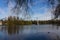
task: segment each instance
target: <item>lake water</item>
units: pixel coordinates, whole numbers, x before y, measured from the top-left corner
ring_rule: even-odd
[[[60,40],[60,26],[52,25],[46,24],[48,25],[44,24],[46,25],[28,25],[20,26],[12,27],[4,26],[0,26],[0,40]]]

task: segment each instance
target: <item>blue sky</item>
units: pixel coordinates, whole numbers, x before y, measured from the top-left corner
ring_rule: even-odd
[[[32,14],[31,12],[31,18],[29,19],[36,20],[50,20],[51,18],[51,12],[52,8],[51,10],[50,6],[48,6],[47,0],[34,0],[33,6],[31,6],[31,8],[33,12]],[[13,6],[14,8],[14,5],[11,1],[7,6],[6,1],[2,0],[0,0],[0,19],[5,18],[10,15],[13,15],[9,13],[11,13],[11,11],[10,11]]]

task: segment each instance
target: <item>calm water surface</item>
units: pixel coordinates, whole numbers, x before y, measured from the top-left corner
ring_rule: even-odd
[[[48,25],[50,24],[46,25],[28,25],[20,26],[12,27],[4,26],[0,26],[0,40],[60,40],[60,26],[52,25]]]

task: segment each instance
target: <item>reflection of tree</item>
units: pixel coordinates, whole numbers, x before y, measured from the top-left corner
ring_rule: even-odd
[[[56,24],[57,27],[56,28],[58,31],[60,24]]]
[[[8,34],[18,34],[20,30],[21,32],[23,28],[24,27],[16,26],[8,26],[7,30],[8,28]]]

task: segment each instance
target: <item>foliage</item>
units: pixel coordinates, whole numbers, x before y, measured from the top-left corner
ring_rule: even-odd
[[[8,26],[9,26],[13,25],[11,26],[20,25],[29,25],[33,23],[31,21],[27,21],[16,19],[18,18],[9,17],[7,21],[6,22]]]
[[[57,2],[57,5],[54,11],[53,12],[55,13],[53,13],[55,17],[54,18],[54,19],[58,18],[58,17],[60,14],[60,0],[48,0],[48,3],[52,5],[52,8],[54,8]]]

